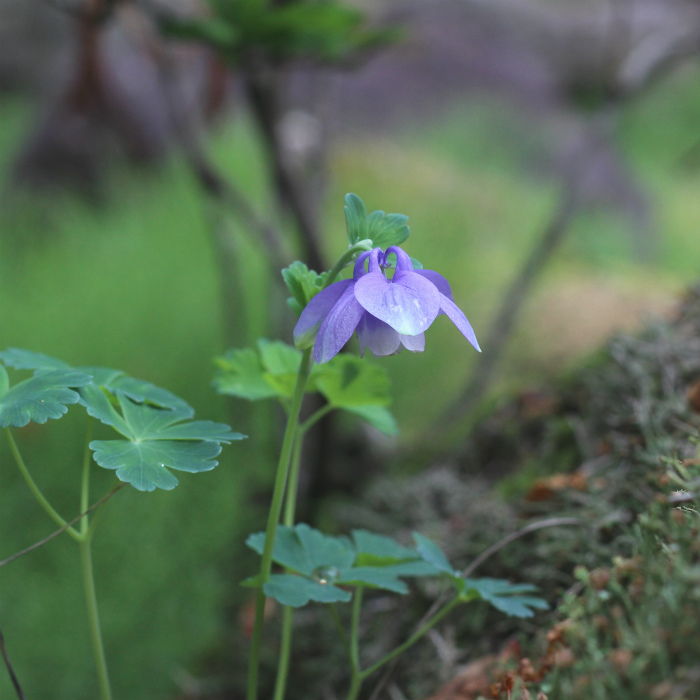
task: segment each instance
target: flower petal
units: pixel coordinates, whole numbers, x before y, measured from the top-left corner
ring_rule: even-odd
[[[415,336],[403,335],[399,336],[402,345],[408,350],[412,352],[423,352],[425,348],[425,333],[421,333]]]
[[[440,293],[446,296],[451,300],[454,300],[449,282],[440,274],[431,270],[415,270],[414,273],[426,278],[436,286]]]
[[[348,287],[353,284],[353,280],[343,280],[332,284],[312,298],[303,311],[294,330],[294,338],[296,346],[302,349],[308,348],[314,343],[320,326],[335,304]]]
[[[387,324],[368,313],[365,312],[360,322],[357,327],[357,333],[360,346],[361,355],[364,356],[365,349],[369,349],[374,356],[385,356],[393,354],[399,349],[400,343],[400,337],[398,333]]]
[[[333,306],[319,329],[314,348],[314,359],[319,365],[327,362],[339,352],[352,335],[365,312],[355,298],[353,286],[347,286],[344,292]]]
[[[396,273],[390,282],[379,272],[366,274],[357,281],[354,289],[355,297],[366,311],[389,325],[400,334],[417,335],[427,329],[432,323],[439,312],[441,295],[436,286],[425,278],[411,271],[403,273]]]
[[[455,303],[443,294],[441,294],[441,300],[440,304],[441,308],[460,331],[475,348],[477,351],[481,352],[477,339],[471,325],[464,314]]]

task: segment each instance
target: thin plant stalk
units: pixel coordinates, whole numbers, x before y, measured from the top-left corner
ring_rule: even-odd
[[[353,640],[350,645],[355,657],[351,659],[352,673],[350,688],[346,700],[357,700],[363,681],[382,667],[400,655],[417,642],[431,629],[460,603],[460,598],[456,597],[431,618],[404,642],[365,670],[360,669],[356,650],[357,646],[356,629],[358,625],[355,619],[355,612],[353,612]]]
[[[281,638],[276,681],[273,697],[273,700],[283,700],[286,689],[290,663],[293,628],[293,608],[289,606],[283,606]],[[284,525],[290,527],[294,526],[301,455],[303,440],[301,425],[297,431],[293,449],[286,493],[283,520]]]
[[[85,515],[80,524],[80,533],[81,537],[80,546],[82,578],[86,601],[90,634],[97,673],[101,700],[112,700],[112,695],[100,624],[93,568],[91,545],[94,529],[90,528],[89,515]],[[82,470],[80,512],[87,512],[89,505],[89,484],[91,461],[89,448],[86,447]],[[88,436],[91,430],[92,420],[89,421]]]
[[[359,644],[359,631],[360,615],[364,590],[362,586],[358,586],[355,592],[352,611],[350,640],[349,644],[351,672],[351,682],[348,694],[348,700],[355,700],[360,690],[363,679],[362,672],[360,667]]]
[[[60,527],[65,529],[75,540],[79,542],[81,538],[80,533],[67,523],[53,507],[46,498],[41,491],[31,475],[23,459],[10,429],[6,427],[6,433],[11,451],[18,467],[22,475],[30,490],[39,504],[45,511]]]
[[[247,700],[257,700],[260,653],[266,596],[263,591],[263,585],[269,580],[272,564],[272,556],[277,529],[281,514],[284,494],[288,479],[294,446],[297,436],[300,409],[311,369],[311,347],[303,352],[293,397],[291,402],[276,475],[271,506],[269,513],[260,571],[259,584],[256,595],[255,618],[252,636],[250,662],[248,679]]]

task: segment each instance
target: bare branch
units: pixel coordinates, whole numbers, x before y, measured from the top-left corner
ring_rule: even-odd
[[[102,498],[96,502],[85,511],[77,516],[72,520],[68,522],[62,527],[41,540],[20,551],[0,562],[0,568],[8,564],[26,554],[46,544],[69,528],[91,512],[103,504],[126,485],[125,483],[120,483]]]
[[[5,644],[4,636],[0,627],[0,650],[11,680],[17,694],[19,700],[26,700],[26,697],[23,692],[15,672],[8,655]]]

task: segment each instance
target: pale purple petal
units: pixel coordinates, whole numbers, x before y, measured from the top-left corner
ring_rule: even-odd
[[[353,286],[347,286],[344,292],[333,306],[320,327],[314,348],[314,360],[319,364],[327,362],[339,352],[352,335],[364,313],[364,308],[355,300]]]
[[[398,333],[387,324],[373,316],[365,312],[360,322],[357,327],[357,334],[359,342],[361,355],[364,356],[365,349],[368,348],[374,356],[385,356],[393,354],[399,349],[400,343],[400,338]]]
[[[481,353],[481,350],[472,327],[464,314],[455,303],[444,295],[441,295],[441,308],[460,331],[475,348]]]
[[[449,282],[440,274],[431,270],[414,270],[415,274],[423,276],[436,286],[440,293],[448,297],[449,299],[454,300]]]
[[[380,272],[366,274],[355,282],[354,296],[367,311],[389,325],[400,334],[417,335],[429,327],[439,313],[441,295],[435,285],[423,277],[412,272],[396,273],[390,282]]]
[[[312,298],[308,305],[304,309],[294,330],[294,338],[296,346],[303,349],[311,346],[314,342],[320,327],[334,305],[349,286],[353,284],[354,280],[344,280],[332,284]]]
[[[421,333],[415,336],[403,335],[399,336],[402,345],[411,352],[423,352],[425,348],[425,333]]]

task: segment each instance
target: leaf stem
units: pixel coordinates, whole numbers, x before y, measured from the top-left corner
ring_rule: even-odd
[[[92,561],[91,538],[86,538],[80,545],[82,576],[86,600],[90,632],[97,672],[101,700],[111,700],[112,697],[100,625]],[[82,522],[88,520],[86,515]]]
[[[390,652],[377,662],[360,673],[362,681],[387,663],[404,652],[423,637],[426,633],[442,619],[455,607],[460,603],[459,597],[456,597],[451,601],[430,619],[403,643]]]
[[[80,543],[82,540],[82,536],[76,529],[71,526],[62,518],[45,497],[37,485],[27,468],[12,434],[9,428],[6,428],[6,433],[9,443],[10,448],[16,463],[24,479],[35,498],[40,505],[50,517],[74,539]]]
[[[361,607],[364,589],[362,586],[358,586],[354,595],[351,622],[351,627],[349,647],[349,651],[351,670],[351,679],[350,688],[348,693],[347,700],[356,700],[360,690],[364,678],[360,667],[359,644],[359,628]]]
[[[327,606],[334,622],[338,630],[342,645],[349,661],[351,660],[351,653],[349,641],[338,612],[337,607],[333,602]]]
[[[277,529],[281,514],[284,494],[287,483],[291,460],[299,422],[299,415],[305,389],[311,369],[311,348],[305,350],[301,361],[283,440],[268,518],[265,541],[260,570],[260,585],[256,594],[255,619],[252,636],[250,662],[248,679],[247,700],[257,700],[260,650],[262,638],[262,630],[266,597],[263,590],[264,584],[269,580],[272,564],[272,556]]]
[[[284,605],[283,610],[280,651],[278,658],[278,665],[276,681],[273,700],[283,700],[285,694],[290,663],[292,635],[293,631],[293,607]],[[290,527],[294,525],[297,496],[301,452],[303,441],[300,427],[299,426],[294,442],[286,492],[283,519],[283,524]]]
[[[299,426],[299,433],[303,435],[322,418],[333,410],[336,407],[328,403],[327,403],[315,412],[305,421]]]
[[[97,593],[95,589],[95,576],[92,564],[92,537],[95,531],[90,524],[90,516],[86,514],[80,522],[80,560],[82,565],[83,585],[90,629],[90,637],[97,670],[97,678],[100,688],[100,700],[112,700],[112,691],[110,687],[101,628],[99,613],[97,607]],[[90,499],[90,468],[92,461],[89,445],[92,432],[92,418],[89,417],[83,459],[83,470],[80,489],[80,509],[83,514],[88,510]]]
[[[354,257],[358,253],[364,251],[371,250],[373,246],[371,239],[364,239],[350,247],[338,260],[330,272],[324,283],[324,288],[328,287],[333,282],[343,269]]]

